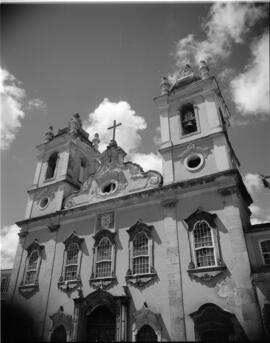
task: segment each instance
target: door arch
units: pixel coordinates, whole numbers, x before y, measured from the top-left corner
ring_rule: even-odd
[[[138,332],[136,336],[136,341],[141,342],[157,342],[157,336],[155,332],[151,326],[147,324],[148,325],[143,325]]]
[[[115,341],[116,327],[116,319],[115,314],[113,314],[107,306],[98,306],[88,315],[87,322],[87,341],[103,342],[107,341],[108,342]]]
[[[67,336],[66,331],[63,325],[60,325],[55,328],[51,336],[50,342],[66,342],[67,340]]]

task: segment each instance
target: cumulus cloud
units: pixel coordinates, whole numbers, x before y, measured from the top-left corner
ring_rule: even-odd
[[[251,219],[251,223],[254,224],[258,224],[263,223],[270,222],[270,208],[263,208],[253,204],[250,207],[251,212],[252,214]]]
[[[239,111],[242,115],[257,115],[258,113],[263,113],[270,116],[269,89],[269,32],[267,32],[257,41],[253,43],[251,48],[252,58],[250,64],[246,66],[245,71],[234,78],[231,82],[231,87],[234,101]]]
[[[37,99],[28,99],[25,90],[21,87],[21,83],[10,73],[6,70],[0,67],[0,85],[1,107],[1,119],[0,123],[1,141],[1,149],[4,150],[8,149],[10,145],[15,138],[17,132],[21,126],[21,122],[24,117],[26,113],[25,108],[29,110],[36,108],[45,109],[45,104],[41,100]]]
[[[244,182],[254,201],[254,203],[250,205],[250,209],[252,214],[251,217],[251,224],[258,224],[268,222],[270,222],[270,210],[269,206],[270,196],[269,192],[265,188],[263,184],[261,176],[257,174],[248,173],[244,177]]]
[[[178,68],[187,63],[197,63],[201,60],[206,60],[212,64],[214,64],[220,59],[227,58],[231,53],[233,43],[243,43],[243,37],[255,23],[259,19],[266,15],[265,7],[261,6],[256,6],[251,3],[225,2],[227,3],[216,2],[211,7],[207,20],[203,23],[202,28],[206,35],[206,40],[197,40],[194,35],[190,34],[177,42],[175,55],[176,65]]]
[[[244,182],[248,190],[251,194],[256,194],[254,193],[259,192],[263,190],[263,185],[262,180],[260,176],[261,175],[249,173],[244,176]]]
[[[16,251],[18,242],[18,233],[20,229],[16,224],[14,224],[10,226],[6,226],[1,229],[1,238],[0,242],[1,258],[1,269],[6,269],[13,268],[13,264]]]
[[[89,114],[87,119],[84,123],[85,130],[89,133],[90,139],[93,139],[95,133],[99,133],[101,142],[100,147],[100,151],[104,151],[112,138],[112,131],[107,128],[112,126],[114,120],[118,123],[122,123],[122,125],[116,128],[116,140],[119,146],[120,146],[125,150],[128,155],[127,158],[130,159],[139,164],[146,169],[155,169],[158,165],[158,161],[160,157],[152,153],[148,154],[143,154],[138,152],[142,139],[140,133],[141,131],[146,129],[147,124],[144,118],[136,113],[126,101],[112,102],[109,99],[105,98],[97,108],[93,112]]]

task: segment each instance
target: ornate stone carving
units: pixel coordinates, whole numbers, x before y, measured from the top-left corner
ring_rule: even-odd
[[[147,274],[139,275],[132,275],[130,269],[127,271],[126,278],[127,283],[131,285],[135,286],[139,288],[142,288],[152,281],[157,277],[157,274],[153,266],[151,268],[151,273]]]
[[[162,181],[162,177],[160,173],[151,170],[146,172],[137,164],[130,162],[124,162],[124,158],[126,154],[120,147],[118,147],[116,142],[112,142],[107,148],[98,158],[96,172],[88,177],[88,178],[84,183],[79,192],[75,192],[67,197],[64,202],[64,208],[70,208],[82,204],[98,202],[98,201],[119,196],[124,195],[142,190],[161,187]],[[112,190],[107,190],[107,187],[111,184],[115,184]]]
[[[91,277],[89,281],[90,285],[95,289],[101,289],[106,290],[113,286],[117,283],[117,280],[115,276],[103,278],[94,278],[94,277],[92,274]]]
[[[201,147],[197,146],[193,143],[189,143],[186,148],[179,156],[180,160],[183,162],[186,157],[192,154],[198,153],[202,155],[205,160],[209,154],[211,150],[211,148],[209,147]]]
[[[47,143],[52,140],[54,136],[53,131],[53,127],[51,126],[50,125],[48,130],[45,134],[45,143]]]
[[[162,328],[161,319],[161,315],[156,313],[155,313],[149,309],[146,303],[144,303],[143,307],[139,310],[134,313],[133,316],[136,328],[137,333],[143,325],[150,325],[160,337]]]
[[[216,214],[212,214],[208,212],[206,212],[200,209],[197,209],[197,210],[190,215],[190,216],[183,220],[188,224],[189,230],[193,230],[193,227],[195,223],[199,220],[204,220],[208,222],[211,226],[211,227],[215,228],[216,226],[215,220],[217,216]]]
[[[98,150],[100,141],[99,134],[97,133],[96,132],[92,141],[93,147],[97,150]]]
[[[170,84],[168,80],[167,76],[163,76],[161,80],[160,87],[161,96],[162,95],[169,94],[170,86]]]
[[[199,67],[201,78],[204,79],[208,78],[210,76],[209,73],[209,68],[205,61],[201,60],[203,61],[200,61],[200,65]]]
[[[77,136],[82,127],[82,123],[80,117],[81,116],[77,113],[73,115],[73,116],[70,120],[68,125],[69,129],[69,134],[73,136]]]
[[[214,266],[216,267],[202,268],[195,268],[189,269],[187,270],[189,274],[190,277],[196,279],[203,281],[208,282],[212,280],[220,274],[224,272],[227,268],[226,266]]]
[[[143,232],[145,233],[147,237],[151,237],[151,233],[154,227],[153,225],[148,225],[144,223],[140,220],[138,220],[134,225],[130,227],[127,231],[130,237],[131,242],[132,241],[137,233],[139,232]]]
[[[111,229],[115,228],[114,227],[114,212],[112,211],[110,212],[105,213],[97,215],[97,231]]]

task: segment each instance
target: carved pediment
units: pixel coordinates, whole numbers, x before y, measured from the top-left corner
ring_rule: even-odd
[[[70,245],[72,243],[77,243],[79,246],[80,247],[82,242],[83,242],[84,239],[79,237],[75,231],[73,231],[71,235],[63,242],[65,245],[66,246]]]
[[[66,315],[62,306],[60,306],[59,310],[55,313],[54,314],[49,316],[52,321],[52,326],[50,330],[51,331],[52,331],[57,327],[61,325],[63,325],[67,331],[70,331],[72,328],[72,316],[67,314]]]
[[[114,140],[99,157],[99,166],[94,174],[89,176],[82,186],[79,192],[75,192],[66,198],[64,204],[64,208],[70,208],[81,205],[91,203],[95,203],[109,198],[113,198],[153,188],[158,187],[162,184],[162,177],[160,173],[152,170],[145,172],[143,170],[139,165],[132,162],[124,162],[124,158],[126,154],[122,148],[118,147]]]
[[[27,249],[28,254],[29,254],[34,250],[38,250],[40,252],[43,248],[44,246],[40,244],[38,240],[36,239],[27,247],[26,251]]]
[[[130,240],[132,241],[135,236],[138,232],[144,232],[149,239],[151,236],[151,231],[153,230],[153,226],[148,225],[140,221],[137,221],[134,225],[130,227],[127,231],[130,236]]]
[[[216,214],[212,214],[208,212],[206,212],[200,209],[198,209],[187,218],[183,220],[188,224],[189,230],[192,230],[194,225],[196,221],[201,220],[205,220],[210,224],[212,228],[216,228],[215,219],[217,216]]]

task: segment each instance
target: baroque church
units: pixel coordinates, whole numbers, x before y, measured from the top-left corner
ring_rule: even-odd
[[[166,77],[162,78],[159,95],[154,100],[160,117],[161,137],[159,152],[162,158],[162,175],[155,170],[144,171],[140,165],[125,160],[125,147],[120,147],[114,137],[118,124],[114,122],[111,140],[104,152],[100,153],[98,133],[90,140],[78,114],[74,115],[67,126],[55,133],[52,127],[46,132],[44,142],[38,145],[37,165],[32,186],[29,190],[25,218],[16,224],[20,227],[19,242],[8,290],[8,298],[31,312],[37,339],[43,341],[133,341],[258,340],[269,336],[270,262],[270,223],[251,225],[249,205],[253,202],[239,173],[239,161],[228,138],[229,113],[215,77],[210,74],[207,64],[202,60],[196,73],[188,64],[173,84]]]

